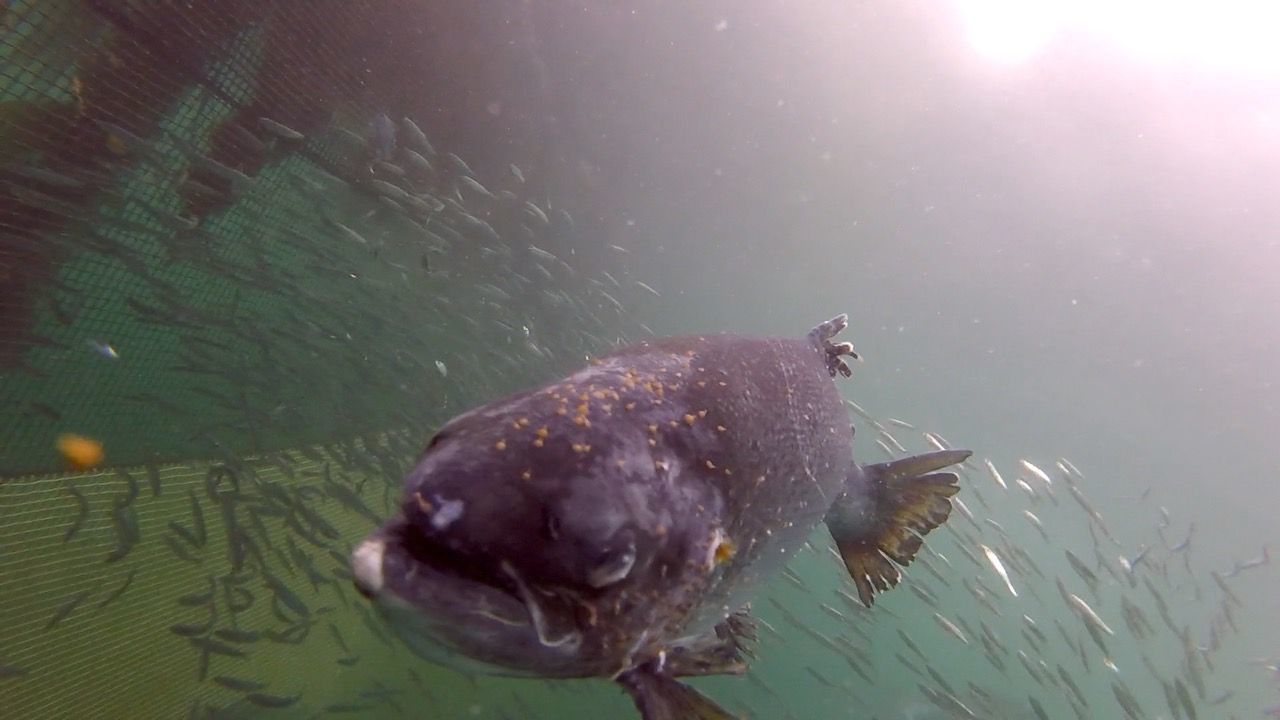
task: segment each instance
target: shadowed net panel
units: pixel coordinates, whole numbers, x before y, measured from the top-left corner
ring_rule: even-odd
[[[0,624],[0,706],[12,717],[245,717],[268,710],[283,718],[329,712],[394,717],[428,703],[447,716],[461,716],[480,698],[492,707],[500,681],[477,681],[407,659],[352,591],[345,558],[376,517],[394,511],[401,475],[431,429],[469,405],[548,377],[641,331],[622,305],[643,291],[623,289],[621,268],[583,261],[584,235],[528,167],[485,179],[400,112],[431,67],[401,67],[421,37],[422,4],[400,2],[130,2],[42,0],[11,2],[0,11],[0,409]],[[71,432],[100,441],[106,460],[95,470],[66,476],[56,439]],[[537,688],[508,698],[511,712],[545,692]],[[297,672],[303,656],[316,675]]]

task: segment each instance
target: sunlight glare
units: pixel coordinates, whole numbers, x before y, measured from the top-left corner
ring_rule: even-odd
[[[1258,73],[1280,73],[1280,42],[1276,42],[1275,29],[1280,26],[1280,2],[1271,0],[1024,0],[955,0],[970,41],[979,53],[997,62],[1014,63],[1031,59],[1055,39],[1067,33],[1077,33],[1104,41],[1144,61],[1163,63],[1183,63],[1203,68]]]

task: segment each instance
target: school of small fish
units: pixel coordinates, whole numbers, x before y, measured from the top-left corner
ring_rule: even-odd
[[[303,132],[264,115],[235,129],[240,143],[270,150],[276,162],[254,173],[224,164],[193,140],[122,120],[93,125],[119,166],[49,168],[33,160],[5,160],[0,185],[26,207],[65,218],[74,230],[41,240],[125,277],[112,300],[157,342],[139,342],[87,312],[81,276],[50,277],[41,308],[53,331],[30,336],[30,359],[7,374],[4,388],[24,431],[66,429],[83,398],[10,392],[13,383],[41,383],[69,357],[90,361],[105,380],[85,392],[118,391],[122,414],[145,413],[173,431],[173,453],[113,460],[113,444],[68,434],[59,441],[79,475],[1,481],[0,604],[7,631],[0,640],[0,702],[53,716],[54,688],[84,669],[30,660],[85,648],[84,629],[114,622],[167,653],[164,665],[92,667],[83,682],[122,686],[153,676],[190,690],[181,710],[190,718],[245,717],[306,710],[308,716],[411,717],[465,695],[467,717],[560,718],[531,697],[595,707],[595,692],[541,681],[492,681],[428,666],[404,654],[354,594],[347,562],[353,543],[392,509],[402,476],[431,427],[476,401],[545,377],[626,340],[653,334],[636,312],[667,292],[627,272],[628,247],[593,247],[560,204],[531,196],[538,174],[514,165],[485,183],[462,157],[435,147],[415,120],[377,113],[362,127]],[[934,717],[1171,720],[1249,717],[1236,695],[1266,678],[1233,675],[1232,637],[1240,633],[1238,580],[1271,565],[1268,551],[1217,569],[1196,558],[1193,518],[1176,518],[1149,497],[1095,503],[1101,487],[1069,461],[1016,458],[967,464],[954,515],[907,571],[900,589],[867,610],[847,583],[836,586],[814,564],[841,562],[825,541],[813,540],[758,605],[761,642],[809,659],[793,677],[763,659],[748,672],[749,688],[726,703],[746,717],[790,718],[798,697],[827,716],[897,720],[904,692]],[[887,457],[952,446],[942,435],[896,417],[878,418],[850,400],[861,429]],[[128,177],[162,175],[189,195],[226,200],[235,211],[199,217],[183,214],[180,202],[126,192]],[[89,583],[29,589],[24,578],[55,552],[59,562],[86,568]],[[243,242],[226,242],[231,227],[271,227]],[[1259,670],[1280,675],[1280,659],[1257,658]],[[43,493],[39,513],[25,511],[26,493]],[[1280,718],[1280,704],[1260,714]]]
[[[325,630],[339,653],[333,672],[356,672],[361,637],[391,642],[353,595],[347,560],[354,541],[393,509],[399,483],[427,430],[500,388],[515,389],[652,331],[631,311],[660,293],[631,275],[616,249],[583,247],[568,209],[528,196],[539,178],[515,166],[487,187],[461,157],[435,148],[414,120],[377,114],[366,128],[301,132],[268,117],[235,128],[238,141],[270,148],[276,161],[250,173],[217,160],[193,139],[124,120],[93,124],[117,166],[47,168],[25,163],[0,164],[0,187],[37,211],[65,216],[74,229],[47,241],[117,278],[107,298],[129,322],[104,325],[88,308],[104,288],[84,273],[51,280],[39,302],[52,323],[31,337],[32,352],[0,381],[0,393],[21,421],[1,429],[5,463],[0,495],[40,490],[66,520],[38,523],[21,513],[0,519],[0,613],[10,629],[0,644],[0,705],[30,712],[51,699],[45,685],[57,674],[48,658],[89,624],[115,619],[158,591],[155,583],[194,572],[200,579],[168,600],[183,617],[136,625],[162,634],[151,641],[187,659],[165,661],[168,687],[195,680],[185,712],[196,719],[290,710],[367,717],[413,709],[404,697],[446,692],[425,668],[399,673],[414,689],[377,682],[313,706],[303,677],[286,684],[246,669],[265,646],[301,652],[313,629]],[[8,547],[22,542],[24,562],[45,563],[43,553],[26,549],[33,532],[48,535],[61,559],[43,567],[78,566],[82,582],[69,590],[43,587],[54,599],[46,611],[13,600],[25,592]],[[227,202],[230,211],[202,216],[184,214],[182,201],[136,193],[133,181],[158,175]],[[74,426],[86,402],[116,406],[122,416],[143,412],[157,430],[148,438],[128,434],[129,423],[113,423],[87,436],[53,431]],[[86,695],[117,693],[129,683],[110,670],[74,676]],[[26,473],[59,468],[58,457],[82,475],[47,481]],[[260,230],[229,241],[231,224]],[[95,224],[81,206],[89,189]],[[47,438],[40,447],[19,446],[30,437]]]

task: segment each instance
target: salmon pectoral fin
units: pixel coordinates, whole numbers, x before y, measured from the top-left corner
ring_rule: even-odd
[[[644,720],[738,720],[735,716],[695,689],[658,670],[650,663],[630,670],[618,676],[618,681],[630,695]]]
[[[665,674],[675,677],[718,675],[741,675],[746,673],[757,638],[755,620],[750,616],[749,608],[731,614],[726,620],[716,625],[714,629],[683,644],[672,647],[667,651],[662,667]]]
[[[946,521],[951,511],[950,497],[959,490],[958,477],[953,473],[935,471],[961,462],[969,456],[969,451],[948,450],[855,468],[842,495],[833,505],[826,518],[827,525],[863,604],[871,607],[875,593],[894,587],[901,578],[899,567],[905,567],[912,561],[923,544],[923,536]]]

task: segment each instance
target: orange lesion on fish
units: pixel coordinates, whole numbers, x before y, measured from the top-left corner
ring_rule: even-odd
[[[591,449],[591,445],[586,443],[572,443],[571,446],[572,450],[576,453],[583,454],[588,453]]]
[[[715,548],[713,552],[713,558],[716,565],[722,564],[732,558],[736,551],[735,545],[729,537],[724,537],[720,543]]]
[[[499,439],[494,446],[497,451],[504,451],[507,446],[505,439]]]
[[[531,469],[526,468],[522,472],[520,476],[522,480],[527,481],[531,480],[532,476]]]
[[[694,414],[686,413],[683,417],[684,422],[688,425],[692,426],[697,418]]]

